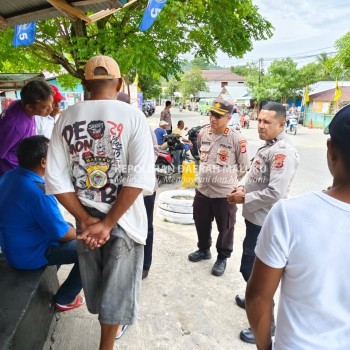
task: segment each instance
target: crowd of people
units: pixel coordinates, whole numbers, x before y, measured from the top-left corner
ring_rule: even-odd
[[[153,235],[153,212],[156,195],[155,163],[159,150],[167,148],[167,135],[174,133],[179,136],[183,148],[192,147],[182,119],[173,130],[170,100],[166,101],[164,110],[160,113],[159,127],[152,131],[141,111],[130,105],[129,96],[121,91],[122,77],[117,62],[109,56],[93,56],[86,64],[83,83],[90,99],[71,106],[60,115],[60,104],[63,98],[57,87],[48,85],[44,80],[34,80],[22,88],[20,100],[12,102],[0,115],[0,127],[3,136],[0,145],[0,243],[5,258],[13,268],[27,270],[52,265],[74,264],[71,271],[52,299],[57,310],[68,311],[86,304],[89,311],[98,315],[101,329],[100,350],[111,350],[116,339],[121,337],[129,325],[135,323],[138,315],[141,281],[148,276],[152,261]],[[299,165],[299,153],[285,136],[286,109],[282,104],[270,102],[263,106],[258,116],[258,136],[263,143],[253,158],[248,157],[247,140],[228,126],[235,108],[230,102],[218,98],[209,109],[209,124],[201,129],[197,137],[200,156],[198,179],[193,206],[193,214],[197,236],[197,250],[188,255],[188,260],[193,263],[211,259],[212,229],[214,218],[219,232],[216,242],[217,257],[211,271],[214,276],[223,276],[233,248],[237,206],[241,205],[246,227],[240,271],[247,284],[246,292],[235,296],[237,305],[246,310],[250,327],[240,333],[241,340],[256,345],[258,349],[325,349],[344,350],[350,347],[350,303],[347,293],[350,285],[346,277],[350,262],[347,252],[350,241],[349,228],[350,214],[350,104],[337,112],[325,133],[330,135],[327,144],[327,163],[334,180],[330,189],[306,194],[297,198],[287,199],[290,187]],[[274,295],[281,281],[281,291],[276,323],[274,319]],[[62,207],[76,218],[76,228],[65,221]],[[302,214],[311,206],[319,209],[307,217]]]

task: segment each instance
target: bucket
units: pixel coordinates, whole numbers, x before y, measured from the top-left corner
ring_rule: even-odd
[[[182,187],[195,187],[195,162],[193,161],[184,161],[182,164]]]

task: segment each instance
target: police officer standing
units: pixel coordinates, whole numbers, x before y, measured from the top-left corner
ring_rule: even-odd
[[[246,140],[240,135],[234,132],[227,126],[234,106],[225,100],[215,100],[209,111],[210,125],[201,129],[198,138],[198,147],[200,151],[200,157],[199,178],[193,205],[193,213],[198,239],[198,250],[187,256],[192,263],[211,258],[210,248],[212,243],[211,233],[212,223],[215,217],[219,233],[216,245],[218,256],[211,273],[216,276],[222,276],[225,270],[227,259],[231,255],[233,248],[233,236],[237,207],[228,203],[226,196],[236,188],[239,179],[244,176],[249,165],[247,153]]]
[[[234,193],[228,195],[228,202],[236,204],[243,203],[243,217],[245,218],[246,230],[246,234],[243,244],[243,251],[240,270],[245,281],[248,281],[252,270],[255,257],[254,251],[259,233],[266,217],[269,211],[272,207],[279,199],[287,197],[291,183],[299,164],[299,156],[294,146],[289,143],[285,137],[284,127],[286,118],[286,109],[282,104],[271,102],[262,107],[258,117],[258,128],[259,138],[265,141],[264,145],[258,149],[257,153],[253,159],[246,179],[245,186],[239,186]],[[254,336],[250,328],[243,330],[240,334],[240,339],[245,342],[255,344]],[[238,306],[245,308],[245,298],[238,294],[235,299]],[[271,329],[274,334],[274,320]]]

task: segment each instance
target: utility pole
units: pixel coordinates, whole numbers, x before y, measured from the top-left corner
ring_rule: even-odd
[[[260,85],[262,77],[263,62],[263,58],[260,58],[258,62],[258,84]],[[259,114],[261,109],[262,109],[262,101],[259,101],[257,110],[258,108],[257,113],[258,114]]]

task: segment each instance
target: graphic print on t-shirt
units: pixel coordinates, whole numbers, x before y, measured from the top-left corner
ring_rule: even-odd
[[[79,197],[83,197],[90,200],[112,204],[116,198],[118,184],[120,184],[122,179],[121,158],[122,143],[120,138],[123,128],[123,124],[107,121],[107,126],[102,120],[92,120],[86,126],[86,121],[77,122],[72,125],[65,126],[62,135],[68,145],[71,158],[71,170],[74,187]]]

